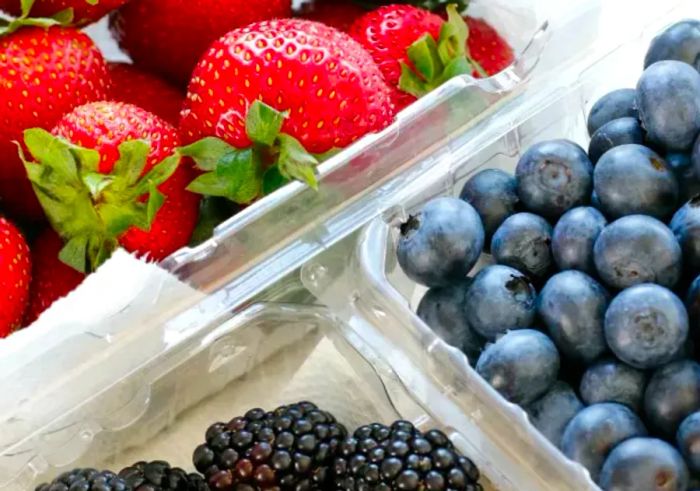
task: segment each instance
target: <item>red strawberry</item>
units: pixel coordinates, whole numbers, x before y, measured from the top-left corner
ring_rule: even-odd
[[[109,76],[106,65],[99,51],[90,38],[76,29],[59,27],[44,28],[38,27],[24,27],[0,37],[0,193],[3,209],[19,217],[37,219],[43,216],[28,183],[23,165],[17,155],[17,149],[12,141],[21,141],[23,130],[34,127],[52,128],[63,115],[77,106],[91,101],[103,99],[107,96]]]
[[[351,0],[340,1],[334,0],[317,0],[316,2],[304,5],[304,7],[298,14],[299,17],[319,22],[335,28],[345,32],[349,30],[354,21],[366,13],[368,11]]]
[[[265,19],[287,17],[291,16],[291,0],[266,0],[262,2],[252,2],[248,0],[133,0],[117,11],[112,18],[112,28],[122,48],[130,54],[135,63],[145,69],[154,71],[179,84],[185,85],[189,80],[193,69],[200,57],[211,43],[232,29]]]
[[[112,81],[112,89],[111,96],[115,101],[126,102],[138,106],[160,117],[174,126],[178,125],[180,111],[185,97],[181,91],[163,80],[149,73],[140,70],[132,65],[121,63],[110,63],[109,68]]]
[[[485,21],[481,19],[469,17],[465,17],[469,30],[468,45],[471,55],[475,61],[479,63],[485,72],[489,75],[493,75],[503,70],[513,63],[515,59],[514,53],[512,48],[504,38],[489,24]],[[479,73],[475,71],[473,76],[479,76]]]
[[[116,9],[127,2],[127,0],[100,0],[96,1],[88,0],[36,0],[33,4],[30,13],[33,17],[51,17],[58,13],[67,9],[73,9],[73,23],[80,25],[85,25],[97,21],[111,11]],[[20,6],[20,0],[0,0],[0,10],[4,10],[15,16],[20,15],[21,11]]]
[[[65,296],[79,286],[85,275],[68,266],[59,259],[59,254],[64,245],[60,237],[51,229],[47,228],[34,240],[31,253],[33,272],[29,296],[29,301],[25,316],[24,325],[29,326],[47,309],[57,300]]]
[[[188,243],[197,221],[199,197],[185,190],[193,177],[193,168],[175,152],[180,140],[174,127],[149,112],[129,104],[114,102],[96,102],[79,107],[62,118],[53,131],[55,138],[39,129],[25,132],[25,143],[38,163],[26,163],[27,171],[42,204],[53,226],[66,242],[61,259],[81,271],[93,269],[106,259],[118,243],[128,250],[155,260],[160,260]],[[80,146],[70,148],[65,141]]]
[[[5,218],[0,217],[0,290],[2,294],[0,305],[0,338],[4,338],[21,327],[23,316],[27,305],[31,275],[31,262],[29,249],[22,234],[12,223]]]

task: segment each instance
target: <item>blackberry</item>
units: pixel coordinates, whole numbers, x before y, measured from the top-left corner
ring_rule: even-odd
[[[179,468],[173,468],[169,463],[162,461],[155,461],[151,462],[139,462],[120,471],[118,475],[125,481],[129,488],[135,491],[208,491],[209,489],[204,480],[200,475],[194,474],[189,474],[185,471]]]
[[[252,409],[243,416],[234,418],[229,423],[215,423],[206,431],[206,442],[194,450],[193,461],[196,469],[206,476],[212,490],[224,490],[249,491],[272,488],[291,489],[301,491],[326,487],[332,482],[331,467],[340,444],[347,435],[346,429],[329,413],[321,410],[309,402],[301,402],[266,412],[262,409]]]
[[[334,461],[335,489],[341,491],[409,491],[413,490],[428,491],[446,490],[483,491],[482,486],[478,483],[480,476],[478,469],[472,461],[458,453],[445,434],[437,430],[431,430],[423,434],[408,421],[397,421],[389,427],[379,423],[375,423],[358,428],[352,437],[346,439],[340,446],[339,455]]]
[[[108,471],[100,471],[93,469],[74,469],[60,475],[51,482],[39,485],[34,491],[132,491],[125,481],[112,472]]]

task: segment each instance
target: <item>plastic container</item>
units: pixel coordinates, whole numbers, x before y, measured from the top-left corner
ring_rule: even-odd
[[[576,69],[550,82],[544,90],[522,94],[509,108],[503,108],[456,140],[443,152],[415,166],[388,184],[392,190],[376,201],[375,220],[355,237],[305,265],[303,279],[308,288],[352,326],[380,352],[400,376],[409,379],[414,371],[424,374],[461,409],[466,419],[462,424],[452,420],[453,427],[470,439],[475,427],[501,450],[512,474],[514,468],[524,469],[520,489],[563,491],[598,489],[583,468],[569,461],[532,426],[521,408],[506,401],[471,368],[464,354],[442,342],[414,312],[426,289],[417,285],[404,274],[398,265],[395,252],[399,226],[414,209],[433,198],[443,195],[457,196],[468,178],[477,171],[487,168],[498,168],[512,173],[521,154],[536,142],[556,138],[568,138],[587,148],[589,139],[586,127],[586,117],[593,103],[601,96],[615,88],[634,87],[642,71],[643,61],[650,39],[666,25],[697,14],[697,3],[686,2],[651,24],[632,41],[602,56],[582,61]],[[481,264],[489,263],[486,255]]]

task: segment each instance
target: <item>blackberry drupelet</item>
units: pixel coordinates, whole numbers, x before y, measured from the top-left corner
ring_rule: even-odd
[[[51,482],[39,485],[35,491],[132,491],[125,481],[112,472],[108,471],[100,471],[93,469],[74,469],[60,475]]]
[[[139,462],[120,471],[118,475],[125,481],[129,488],[135,491],[208,491],[209,489],[203,477],[197,474],[189,474],[185,471],[179,468],[173,467],[168,463],[163,461],[154,461],[152,462]]]
[[[280,407],[270,412],[259,409],[252,409],[243,416],[234,418],[229,423],[215,423],[206,431],[206,442],[194,450],[193,461],[196,469],[206,476],[210,489],[228,491],[250,491],[275,488],[290,489],[301,491],[326,487],[332,482],[331,467],[341,442],[346,438],[347,432],[343,425],[337,422],[334,416],[309,402],[299,403]]]
[[[472,461],[458,453],[446,435],[438,430],[431,430],[423,434],[408,421],[397,421],[389,427],[379,423],[375,423],[361,427],[355,431],[354,435],[343,442],[333,468],[336,482],[335,488],[340,491],[391,491],[395,490],[408,491],[414,490],[425,491],[451,490],[482,491],[482,486],[478,483],[480,476],[478,469]]]

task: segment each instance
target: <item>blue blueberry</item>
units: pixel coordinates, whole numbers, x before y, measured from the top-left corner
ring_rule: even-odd
[[[684,263],[695,270],[700,269],[700,196],[696,196],[689,201],[678,210],[673,217],[670,223],[670,227],[679,243],[681,247],[683,254]]]
[[[608,216],[615,218],[635,214],[645,214],[661,219],[667,217],[675,210],[679,195],[679,186],[675,175],[669,165],[657,154],[645,146],[634,144],[626,144],[611,149],[601,157],[594,171],[594,187],[604,212]]]
[[[625,405],[639,414],[642,407],[646,382],[646,374],[643,372],[612,358],[608,358],[599,361],[589,367],[585,372],[581,380],[579,391],[584,402],[588,405],[604,402],[614,402]]]
[[[465,311],[470,326],[479,334],[489,340],[494,340],[499,335],[511,329],[523,328],[531,326],[535,316],[536,304],[536,290],[527,277],[517,270],[503,265],[493,265],[485,268],[478,273],[467,293],[465,305]]]
[[[530,213],[525,212],[515,214],[507,218],[496,231],[493,236],[491,244],[491,253],[497,262],[517,269],[533,278],[540,278],[545,276],[549,271],[552,265],[552,258],[551,253],[552,227],[543,217]]]
[[[471,329],[465,314],[465,305],[467,292],[472,280],[468,279],[454,285],[443,287],[431,288],[422,299],[417,310],[418,316],[441,338],[447,343],[462,350],[467,356],[470,362],[475,363],[484,344],[484,339]]]
[[[679,184],[680,198],[679,202],[684,202],[689,200],[700,193],[700,180],[694,169],[691,157],[688,153],[676,152],[666,153],[665,160],[672,169]]]
[[[677,432],[676,439],[678,447],[683,455],[688,466],[693,473],[700,473],[700,412],[694,412],[683,420]]]
[[[601,209],[602,211],[602,204],[595,190],[594,189],[591,195],[591,206],[595,208],[600,211]]]
[[[605,284],[613,288],[622,289],[641,283],[653,282],[670,288],[676,285],[680,277],[682,265],[682,255],[680,246],[670,229],[661,222],[651,217],[640,215],[631,215],[619,219],[607,226],[600,234],[594,245],[594,260],[598,274]]]
[[[488,345],[481,355],[477,363],[476,370],[491,386],[510,402],[524,406],[531,403],[546,393],[556,381],[560,364],[559,354],[553,342],[545,335],[538,331],[530,329],[523,329],[508,332],[493,344]]]
[[[490,238],[505,219],[516,212],[519,204],[519,198],[517,194],[517,185],[515,177],[501,170],[495,169],[487,169],[477,173],[468,180],[459,197],[472,205],[479,214],[483,223],[487,238]]]
[[[559,350],[565,355],[577,361],[589,363],[601,356],[607,349],[603,325],[604,318],[609,299],[608,293],[598,282],[584,273],[573,270],[557,273],[549,279],[540,293],[537,302],[537,312]]]
[[[578,413],[568,424],[562,437],[561,450],[567,457],[577,462],[587,469],[594,481],[598,480],[599,474],[605,460],[610,451],[618,444],[630,438],[647,434],[646,428],[638,416],[627,407],[616,403],[602,403],[589,406]]]
[[[614,491],[687,491],[689,482],[689,471],[682,457],[676,449],[662,440],[651,438],[631,438],[614,448],[605,462],[600,474],[599,485],[603,490]]]
[[[621,118],[627,117],[638,118],[638,113],[636,106],[636,89],[618,89],[607,94],[598,100],[593,106],[590,112],[587,123],[589,135],[594,135],[597,130],[609,122]]]
[[[691,330],[696,334],[700,325],[700,275],[694,279],[689,288],[685,300],[685,304],[689,317],[691,326],[693,326]]]
[[[584,408],[584,406],[572,388],[567,384],[563,382],[556,382],[547,393],[532,403],[526,408],[531,422],[545,437],[557,447],[560,445],[562,436],[567,425],[574,416]]]
[[[669,362],[682,350],[688,336],[689,324],[687,312],[682,302],[673,292],[662,286],[648,283],[631,287],[618,294],[612,301],[605,315],[605,336],[611,349],[620,360],[636,368],[643,369],[652,369]]]
[[[648,67],[641,76],[637,88],[637,105],[642,123],[650,141],[670,151],[689,151],[700,131],[700,73],[688,64],[677,61],[660,61]]]
[[[687,416],[696,411],[700,410],[700,364],[690,360],[679,360],[664,366],[654,372],[647,386],[645,393],[644,403],[647,420],[651,427],[664,436],[671,437],[675,435],[680,424]]]
[[[593,135],[590,142],[588,152],[591,162],[595,165],[603,154],[615,147],[626,144],[644,144],[644,132],[637,118],[627,117],[614,120],[607,123],[596,131]]]
[[[557,218],[570,209],[588,202],[592,191],[592,179],[593,167],[585,151],[579,145],[567,140],[552,140],[535,144],[523,154],[517,165],[516,172],[518,194],[525,207],[530,211],[549,218]]]
[[[596,274],[593,253],[594,243],[607,224],[607,220],[599,211],[592,207],[579,207],[568,211],[561,217],[554,228],[552,236],[552,254],[555,262],[560,270],[575,269],[590,274]]]
[[[485,239],[483,227],[478,214],[470,204],[456,198],[446,197],[432,200],[416,215],[410,217],[408,221],[402,225],[397,251],[398,261],[405,273],[413,280],[429,287],[444,286],[464,279],[477,261],[483,249]]]
[[[653,39],[645,58],[644,67],[646,68],[657,62],[665,60],[674,60],[684,62],[693,66],[696,70],[700,70],[700,21],[694,20],[683,20],[671,26]]]

